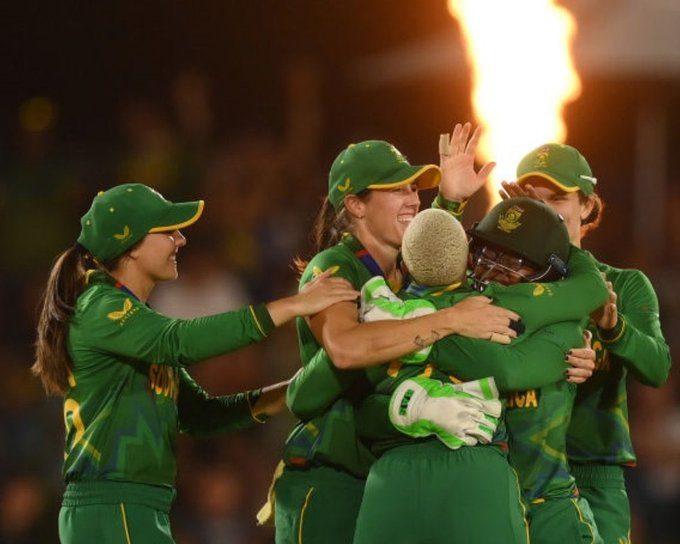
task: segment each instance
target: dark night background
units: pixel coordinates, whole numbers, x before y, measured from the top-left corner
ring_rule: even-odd
[[[56,515],[62,490],[59,475],[63,435],[59,401],[45,400],[38,383],[30,377],[35,307],[53,257],[76,239],[80,218],[96,191],[130,179],[154,185],[170,199],[206,198],[205,218],[188,232],[189,246],[180,255],[181,281],[158,289],[155,306],[171,316],[213,312],[209,302],[224,301],[219,310],[292,292],[296,281],[289,261],[309,251],[308,233],[334,155],[349,142],[372,138],[390,140],[415,163],[437,161],[438,134],[472,118],[469,73],[458,28],[441,0],[186,2],[171,0],[164,2],[8,2],[0,9],[0,301],[2,305],[0,354],[7,375],[0,386],[0,462],[0,543],[56,542]],[[640,268],[652,279],[660,299],[663,329],[673,354],[680,344],[680,299],[676,289],[680,259],[680,14],[676,3],[663,0],[590,2],[575,0],[561,3],[572,9],[580,26],[574,49],[584,91],[567,109],[568,142],[583,151],[600,182],[598,191],[609,207],[601,228],[584,242],[600,259],[615,266]],[[271,542],[273,531],[254,527],[254,515],[263,499],[292,418],[283,416],[261,428],[206,442],[183,440],[180,445],[179,497],[171,518],[177,543]],[[634,542],[677,542],[680,495],[680,411],[677,368],[672,370],[670,383],[658,391],[630,384],[631,423],[640,465],[628,475],[634,513]],[[264,344],[195,367],[195,376],[211,393],[220,394],[256,387],[289,377],[299,365],[293,328],[288,327]],[[464,220],[468,224],[480,216],[486,203],[476,196]],[[634,19],[637,32],[626,31],[624,12]],[[427,44],[448,44],[438,57]],[[632,62],[644,45],[650,57]],[[522,73],[507,85],[523,85]],[[394,58],[401,71],[386,67]]]

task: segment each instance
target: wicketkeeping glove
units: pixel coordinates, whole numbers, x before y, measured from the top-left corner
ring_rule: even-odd
[[[490,377],[454,385],[427,378],[417,377],[403,381],[392,395],[389,407],[390,420],[399,431],[409,436],[416,438],[435,435],[449,448],[456,449],[464,445],[473,446],[479,443],[485,444],[491,441],[498,424],[502,409],[494,379]]]
[[[434,305],[428,301],[418,299],[403,301],[392,292],[383,277],[377,276],[367,281],[361,289],[361,304],[359,314],[359,320],[363,322],[386,320],[400,320],[413,318],[436,312]],[[433,346],[429,346],[399,358],[403,363],[419,364],[426,360]]]

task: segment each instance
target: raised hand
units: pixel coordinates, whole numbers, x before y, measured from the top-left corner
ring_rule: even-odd
[[[527,183],[523,185],[513,182],[502,181],[501,183],[502,189],[499,190],[499,194],[503,200],[518,197],[525,197],[532,198],[539,201],[544,202],[533,186]]]
[[[471,125],[469,122],[463,125],[459,123],[455,125],[452,135],[441,133],[439,143],[440,165],[442,172],[442,180],[440,186],[440,191],[443,197],[449,200],[461,202],[469,198],[486,183],[488,177],[496,164],[492,162],[485,164],[477,173],[474,167],[476,151],[481,133],[481,128],[477,127],[470,137]]]

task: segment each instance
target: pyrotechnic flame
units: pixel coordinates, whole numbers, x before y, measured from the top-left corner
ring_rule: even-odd
[[[448,0],[449,11],[459,22],[465,42],[468,60],[473,70],[472,102],[477,122],[484,130],[479,149],[482,162],[493,160],[498,163],[488,187],[492,203],[498,201],[497,191],[501,180],[515,180],[515,167],[522,156],[544,142],[565,142],[567,130],[562,114],[566,104],[576,99],[581,91],[580,81],[574,66],[570,50],[576,27],[575,18],[564,8],[556,5],[555,0]]]

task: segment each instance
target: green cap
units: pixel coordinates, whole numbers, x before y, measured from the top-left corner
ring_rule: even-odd
[[[576,149],[566,144],[548,143],[535,149],[522,158],[517,168],[517,182],[521,184],[531,177],[536,176],[546,179],[561,189],[566,192],[574,192],[580,190],[586,195],[591,195],[598,180],[592,175],[591,168],[581,153]]]
[[[469,231],[474,243],[486,242],[503,249],[511,251],[539,266],[552,266],[565,275],[570,249],[569,236],[563,218],[547,205],[531,198],[519,197],[502,201],[489,211],[485,217]]]
[[[203,200],[189,202],[173,203],[167,200],[158,192],[143,184],[130,183],[120,185],[99,193],[93,200],[90,209],[81,217],[81,232],[77,241],[89,251],[97,260],[106,261],[118,257],[149,233],[172,231],[191,225],[201,216],[204,205]]]
[[[332,165],[329,175],[329,200],[337,212],[342,208],[345,195],[360,193],[366,189],[381,190],[387,190],[412,183],[416,183],[419,189],[426,189],[438,186],[441,179],[441,172],[438,166],[433,164],[423,165],[411,165],[406,158],[392,145],[387,142],[378,140],[368,140],[355,144],[351,144],[338,155]]]

